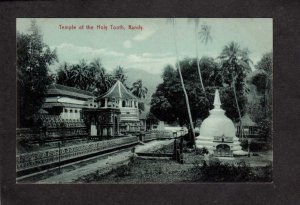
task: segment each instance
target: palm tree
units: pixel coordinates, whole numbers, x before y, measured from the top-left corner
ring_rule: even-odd
[[[123,83],[125,82],[127,78],[125,74],[124,68],[120,66],[116,66],[118,67],[115,69],[114,75],[115,79],[116,79],[122,82]]]
[[[175,19],[174,18],[170,19],[170,20],[172,24],[173,32],[173,37],[175,49],[176,57],[178,71],[180,78],[180,79],[184,94],[187,107],[188,115],[190,123],[190,127],[192,131],[193,136],[193,140],[195,144],[195,135],[193,122],[191,113],[189,101],[187,93],[185,87],[181,71],[181,68],[179,60],[178,50],[177,46],[176,31]]]
[[[69,81],[71,73],[70,71],[70,67],[65,61],[59,68],[57,72],[56,77],[55,76],[56,83],[64,85],[68,85],[69,84],[68,79]]]
[[[137,81],[133,83],[132,88],[129,89],[132,91],[132,95],[133,94],[139,98],[139,99],[144,98],[145,98],[148,91],[148,89],[147,88],[143,86],[142,81],[143,80],[137,80]]]
[[[85,60],[82,60],[78,63],[80,64],[74,65],[71,69],[72,75],[71,77],[76,85],[76,87],[83,90],[87,90],[87,89],[89,86],[88,70],[88,66]]]
[[[196,19],[193,19],[195,27],[194,28],[195,39],[196,51],[197,67],[200,81],[202,89],[204,93],[206,100],[208,100],[207,97],[205,89],[202,78],[201,70],[200,65],[198,42],[198,40],[201,40],[202,43],[207,44],[207,43],[210,39],[211,42],[212,38],[210,34],[211,28],[211,27],[205,24],[201,26],[201,29],[199,33],[198,31],[200,19],[198,18],[194,18]]]
[[[103,82],[104,84],[103,80],[105,75],[105,69],[102,64],[101,60],[98,58],[96,58],[90,63],[89,68],[89,74],[88,72],[89,77],[88,77],[90,81],[90,88],[89,90],[96,92],[98,92],[99,86],[98,87],[98,82]]]
[[[235,100],[236,105],[239,117],[241,131],[242,129],[241,112],[237,97],[236,86],[237,79],[240,75],[244,75],[250,72],[251,70],[250,65],[251,61],[248,56],[249,54],[249,50],[247,49],[240,49],[240,46],[235,42],[230,42],[229,44],[224,47],[219,57],[221,59],[222,63],[223,75],[222,74],[223,80],[224,83],[224,76],[228,76],[231,81],[231,86],[233,89]],[[242,138],[242,132],[240,132]]]

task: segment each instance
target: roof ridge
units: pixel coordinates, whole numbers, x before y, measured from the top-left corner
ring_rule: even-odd
[[[135,98],[138,98],[130,92],[128,90],[124,85],[123,83],[122,85],[123,87],[126,92],[130,95]]]
[[[58,89],[59,89],[71,92],[81,92],[79,93],[84,94],[94,96],[94,94],[92,92],[84,90],[74,87],[64,85],[55,83],[56,84],[51,85],[54,87],[52,88],[51,87],[50,85],[49,89]]]

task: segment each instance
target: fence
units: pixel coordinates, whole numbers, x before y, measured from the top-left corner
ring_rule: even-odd
[[[40,151],[28,153],[17,155],[16,160],[16,170],[21,171],[30,169],[38,167],[68,160],[73,159],[87,155],[88,155],[102,151],[115,148],[124,145],[136,143],[138,142],[137,137],[134,136],[130,137],[126,137],[96,142],[92,142],[78,145],[74,145],[66,147],[56,148]]]
[[[28,128],[20,128],[16,129],[17,141],[27,141],[46,140],[50,140],[56,138],[68,137],[83,136],[87,136],[88,133],[86,128],[84,127],[75,127],[73,128],[54,128],[42,129],[38,128],[34,129]]]
[[[159,139],[169,139],[174,138],[180,136],[182,136],[188,132],[184,131],[180,131],[162,130],[153,130],[149,132],[148,132],[143,135],[140,136],[140,140],[143,141],[149,141]]]

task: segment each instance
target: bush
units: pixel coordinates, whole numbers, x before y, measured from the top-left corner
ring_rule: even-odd
[[[266,142],[265,148],[267,149],[271,149],[272,147],[272,125],[271,120],[266,119],[264,120],[263,120],[258,124],[259,128],[259,133],[260,137],[262,137]]]
[[[254,151],[254,152],[263,150],[265,146],[265,143],[253,142],[251,142],[250,145],[250,151]]]
[[[269,165],[265,167],[252,168],[243,161],[236,164],[221,163],[219,160],[209,160],[208,164],[205,160],[200,167],[199,163],[195,163],[191,171],[194,173],[194,181],[215,182],[240,182],[263,181],[272,181],[272,167],[273,166]]]
[[[243,139],[240,144],[243,150],[248,150],[248,140],[247,139]]]
[[[196,148],[196,155],[202,155],[209,154],[209,152],[207,148],[205,147],[201,148]]]
[[[196,172],[196,181],[198,180],[208,182],[239,182],[248,181],[250,180],[251,172],[251,168],[245,164],[245,162],[238,163],[237,166],[228,164],[228,163],[223,164],[219,161],[210,161],[208,165],[206,161],[204,161],[202,166],[200,167],[194,167],[194,172]]]
[[[112,170],[113,171],[111,172],[116,174],[116,177],[120,177],[129,176],[131,173],[131,166],[129,165],[123,165],[117,168]]]

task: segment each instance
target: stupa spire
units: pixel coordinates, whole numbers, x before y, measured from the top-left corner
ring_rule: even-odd
[[[219,93],[218,89],[216,89],[215,94],[214,101],[214,105],[213,103],[215,109],[216,107],[217,109],[220,108],[221,104]]]

